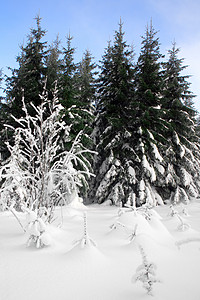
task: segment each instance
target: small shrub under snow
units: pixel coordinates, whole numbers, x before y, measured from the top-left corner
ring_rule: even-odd
[[[153,285],[158,282],[160,282],[161,281],[156,278],[156,270],[157,268],[155,264],[147,261],[147,258],[143,248],[140,245],[139,249],[142,256],[142,264],[137,267],[135,275],[132,278],[132,283],[134,283],[138,281],[142,282],[144,288],[147,292],[147,294],[153,296]]]
[[[87,246],[88,246],[92,245],[96,247],[96,244],[94,240],[89,237],[87,226],[87,214],[88,213],[84,212],[83,217],[84,221],[83,224],[84,228],[83,237],[79,240],[78,240],[73,244],[76,246],[80,244],[80,245],[82,249],[86,247]]]
[[[47,227],[42,218],[38,217],[36,213],[34,211],[30,211],[32,212],[29,212],[29,221],[28,225],[27,232],[29,235],[28,241],[27,242],[27,246],[33,245],[37,247],[35,248],[41,248],[44,246],[49,246],[51,243],[51,237],[49,233],[47,231]]]

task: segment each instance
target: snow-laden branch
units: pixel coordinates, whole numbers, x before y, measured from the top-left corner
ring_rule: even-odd
[[[68,151],[63,148],[60,137],[67,140],[70,134],[71,126],[66,125],[63,120],[62,105],[59,104],[55,90],[53,101],[48,100],[47,93],[43,92],[41,96],[41,105],[36,107],[32,104],[35,113],[34,117],[29,114],[23,97],[22,100],[25,117],[19,119],[15,118],[15,120],[20,126],[14,130],[14,145],[6,143],[11,155],[9,160],[5,165],[0,168],[0,174],[3,181],[1,189],[1,198],[9,207],[9,203],[14,201],[19,208],[21,202],[26,203],[27,207],[32,207],[35,211],[41,207],[51,207],[60,202],[64,203],[68,203],[68,199],[73,192],[77,194],[79,189],[83,184],[87,186],[87,179],[92,175],[90,163],[86,157],[89,154],[94,154],[94,152],[89,150],[82,146],[81,140],[83,133],[81,130],[74,140],[71,147]]]

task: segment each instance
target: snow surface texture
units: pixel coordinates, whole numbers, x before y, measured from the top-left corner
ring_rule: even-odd
[[[57,218],[52,224],[47,226],[52,239],[50,246],[38,249],[34,246],[26,247],[27,236],[19,225],[14,215],[10,211],[0,213],[0,300],[53,300],[57,299],[62,300],[141,300],[153,299],[158,300],[200,300],[200,294],[200,202],[196,201],[186,205],[173,207],[165,206],[160,206],[151,211],[146,210],[123,208],[93,205],[87,207],[87,235],[84,228],[86,221],[85,207],[79,209],[72,207],[66,207],[62,209],[63,223],[62,227],[57,227],[60,223],[60,209],[56,209]],[[153,297],[147,294],[140,281],[132,283],[133,278],[142,262],[142,257],[139,249],[140,245],[144,250],[149,261],[156,265],[156,277],[162,282],[153,284]],[[90,243],[81,248],[81,244],[74,245],[73,243],[81,239],[84,235],[94,239],[97,245]],[[27,216],[23,213],[17,213],[21,221],[25,226]],[[180,227],[181,221],[189,226]]]

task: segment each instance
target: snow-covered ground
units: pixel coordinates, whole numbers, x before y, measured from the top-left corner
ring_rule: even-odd
[[[186,206],[179,206],[175,207],[179,214],[171,215],[169,206],[160,206],[155,208],[153,214],[147,219],[139,212],[127,212],[118,216],[119,207],[92,205],[87,207],[87,220],[89,237],[96,243],[96,248],[92,243],[82,248],[80,243],[72,243],[82,238],[84,233],[83,220],[83,211],[67,207],[63,209],[63,225],[59,227],[61,220],[59,208],[56,212],[57,218],[48,229],[52,239],[52,245],[41,249],[33,247],[26,247],[27,236],[17,222],[15,217],[9,212],[0,212],[0,300],[7,300],[121,300],[145,300],[152,297],[147,294],[140,281],[132,284],[132,278],[135,274],[137,268],[142,262],[142,257],[139,249],[139,245],[143,248],[148,261],[155,263],[157,267],[155,277],[161,281],[154,284],[153,288],[154,300],[200,300],[200,201],[196,201]],[[26,216],[21,213],[17,213],[22,223],[26,225]],[[187,212],[182,212],[185,207]]]

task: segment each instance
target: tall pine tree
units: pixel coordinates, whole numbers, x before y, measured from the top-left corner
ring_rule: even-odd
[[[132,167],[128,158],[128,147],[124,147],[129,143],[125,142],[130,139],[131,134],[128,130],[128,110],[131,99],[132,91],[133,69],[132,60],[133,54],[129,47],[124,40],[124,33],[122,29],[122,24],[120,21],[119,30],[115,32],[114,41],[113,45],[109,42],[101,63],[101,72],[99,78],[99,99],[97,105],[97,116],[93,135],[96,148],[97,154],[94,164],[94,171],[96,176],[91,185],[90,201],[101,203],[107,200],[114,204],[121,202],[126,203],[132,195],[132,186],[134,183],[134,176]]]
[[[62,103],[62,105],[66,108],[68,108],[74,105],[75,100],[74,100],[76,92],[75,91],[75,87],[74,76],[76,69],[76,65],[74,61],[74,58],[75,48],[73,48],[71,44],[72,44],[73,37],[69,34],[67,37],[67,44],[66,49],[64,46],[63,49],[63,58],[61,68],[61,72],[62,72],[60,80],[60,87],[59,85],[60,91],[60,96]]]
[[[45,35],[46,31],[41,28],[41,19],[38,15],[35,19],[36,19],[36,28],[32,28],[30,32],[26,46],[21,46],[21,52],[19,56],[18,54],[17,61],[20,67],[17,69],[10,69],[12,72],[12,76],[8,77],[7,75],[6,83],[7,82],[5,111],[7,116],[6,120],[6,124],[9,124],[16,128],[17,124],[11,115],[17,118],[24,116],[22,100],[23,95],[30,115],[36,114],[31,105],[32,102],[36,106],[40,105],[41,101],[40,95],[41,95],[43,90],[44,82],[46,75],[46,70],[45,61],[47,53],[46,48],[46,42],[41,41]],[[8,128],[6,132],[6,138],[12,145],[13,139],[13,132]],[[9,156],[9,152],[4,149],[7,157]]]
[[[175,48],[177,44],[173,43],[172,49],[168,51],[169,57],[168,61],[163,64],[164,70],[164,81],[165,85],[163,91],[164,96],[163,105],[166,112],[165,117],[169,125],[167,136],[167,143],[165,160],[167,164],[166,183],[167,187],[164,189],[167,190],[172,201],[176,203],[180,201],[187,202],[193,197],[196,197],[199,193],[199,176],[200,158],[199,145],[196,134],[194,117],[196,112],[192,108],[191,102],[192,104],[193,95],[189,89],[190,83],[187,81],[190,76],[182,75],[182,71],[187,67],[183,65],[183,59],[178,58],[179,48]]]
[[[30,114],[32,109],[30,105],[30,101],[37,107],[41,102],[40,96],[42,93],[44,84],[44,80],[47,73],[45,63],[47,53],[46,48],[46,42],[41,41],[47,32],[41,28],[41,19],[38,15],[35,19],[36,19],[36,28],[32,28],[28,37],[28,41],[26,46],[21,46],[21,54],[17,57],[17,61],[19,64],[19,69],[12,69],[12,76],[7,78],[7,100],[10,104],[10,110],[13,115],[18,117],[23,115],[22,108],[22,96],[24,95],[25,100],[30,111]]]
[[[57,37],[49,47],[48,52],[48,54],[46,58],[46,63],[45,63],[47,70],[47,89],[49,94],[49,98],[50,100],[53,96],[53,95],[52,91],[55,85],[55,83],[59,81],[61,74],[61,61],[60,54],[61,56],[60,43],[59,36],[57,36]]]
[[[76,105],[79,110],[79,120],[77,126],[77,130],[82,130],[86,133],[85,138],[83,144],[92,145],[90,137],[92,129],[90,125],[93,123],[96,98],[96,86],[97,88],[96,79],[97,73],[96,69],[96,65],[93,61],[93,59],[89,50],[86,50],[81,61],[77,66],[77,70],[75,76],[75,84],[77,92],[75,97],[76,101]]]
[[[135,192],[137,205],[148,203],[152,205],[159,201],[160,197],[157,192],[158,188],[163,185],[164,172],[163,159],[160,153],[165,138],[164,131],[166,124],[165,120],[163,118],[163,112],[161,98],[162,84],[161,67],[160,60],[162,56],[160,52],[160,46],[159,39],[151,21],[151,23],[147,26],[145,35],[142,39],[142,46],[136,67],[135,74],[135,79],[134,83],[135,89],[133,100],[131,104],[133,113],[132,132],[134,148],[134,168],[136,175],[136,183],[134,189]]]

